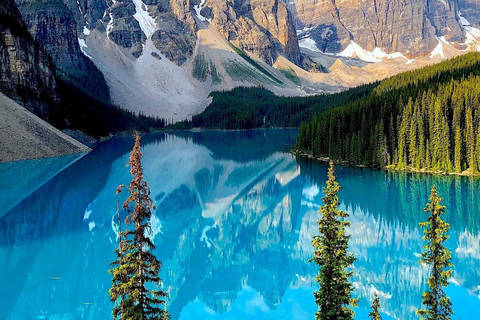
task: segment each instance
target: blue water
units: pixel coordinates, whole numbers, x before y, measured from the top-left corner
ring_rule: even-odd
[[[296,130],[185,133],[149,135],[143,138],[144,168],[157,208],[152,222],[156,256],[164,263],[161,276],[169,296],[169,309],[173,320],[202,319],[314,319],[316,307],[311,293],[318,288],[314,278],[318,269],[307,261],[313,255],[310,240],[317,231],[318,210],[327,169],[326,165],[297,159],[285,152],[294,142]],[[133,138],[119,137],[98,145],[93,151],[58,174],[0,218],[0,319],[22,320],[39,319],[78,319],[101,320],[110,319],[112,306],[107,293],[111,280],[108,270],[117,242],[116,202],[124,200],[125,195],[117,196],[114,191],[119,184],[128,184],[131,178],[126,165]],[[360,298],[356,319],[366,319],[374,292],[379,294],[385,319],[419,319],[413,311],[420,306],[428,270],[418,263],[423,244],[418,223],[426,218],[422,209],[428,198],[430,184],[436,184],[447,208],[446,218],[452,226],[447,246],[451,249],[455,268],[447,293],[451,296],[456,319],[480,319],[480,200],[480,180],[464,178],[388,173],[373,170],[337,167],[338,180],[343,187],[340,195],[341,207],[350,213],[350,250],[356,257],[352,281]]]

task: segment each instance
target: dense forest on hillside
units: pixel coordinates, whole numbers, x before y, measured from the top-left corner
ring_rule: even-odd
[[[356,87],[341,93],[320,95],[307,97],[280,97],[265,89],[257,87],[249,88],[241,87],[228,91],[211,92],[210,96],[214,99],[202,114],[193,116],[192,120],[176,124],[174,128],[187,129],[196,127],[222,129],[247,129],[265,127],[298,127],[302,121],[310,120],[317,112],[343,105],[351,100],[357,100],[371,93],[378,83]]]
[[[56,119],[53,124],[58,128],[63,129],[77,129],[82,131],[95,138],[102,137],[121,132],[134,130],[147,131],[151,129],[159,129],[165,127],[165,120],[134,113],[130,111],[124,110],[108,102],[104,102],[85,93],[85,91],[70,83],[57,78],[58,91],[62,101],[56,106],[55,111],[54,119]]]
[[[341,107],[318,114],[310,121],[301,125],[295,149],[299,152],[305,152],[317,157],[326,157],[339,161],[346,161],[352,164],[415,170],[439,172],[476,173],[480,172],[480,53],[471,53],[436,65],[398,75],[380,83],[371,94],[359,100],[350,102]]]
[[[53,101],[47,97],[44,101],[49,104],[50,108],[37,115],[61,130],[66,129],[80,130],[85,133],[95,138],[103,137],[120,132],[133,130],[148,131],[152,129],[159,129],[165,127],[165,120],[131,112],[120,108],[107,101],[101,101],[95,97],[93,97],[70,82],[63,80],[56,76],[58,101]],[[26,105],[32,105],[30,91],[22,90],[17,90],[13,97],[20,97],[21,104]]]

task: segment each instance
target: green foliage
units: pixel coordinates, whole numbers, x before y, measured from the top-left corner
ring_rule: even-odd
[[[138,114],[119,108],[112,104],[103,102],[87,94],[74,85],[58,78],[57,83],[61,101],[53,110],[51,117],[57,120],[51,121],[54,126],[61,129],[67,128],[72,129],[78,129],[95,138],[106,136],[120,132],[134,130],[148,131],[154,128],[162,128],[166,125],[164,119],[150,117],[142,114]]]
[[[338,194],[341,189],[340,184],[336,181],[335,168],[331,161],[327,179],[326,186],[323,190],[325,197],[322,198],[323,204],[319,212],[322,216],[318,222],[319,228],[319,235],[314,236],[312,242],[314,250],[314,256],[311,260],[317,265],[321,267],[319,274],[315,277],[320,286],[319,291],[314,292],[315,301],[319,308],[315,318],[318,320],[353,320],[355,315],[351,307],[357,305],[357,300],[351,297],[353,287],[349,280],[353,274],[353,270],[348,270],[352,265],[355,260],[354,255],[347,252],[350,235],[346,235],[346,228],[351,224],[344,219],[348,217],[348,212],[339,210]]]
[[[207,81],[209,74],[211,77],[212,84],[216,85],[220,84],[222,79],[220,75],[217,71],[215,64],[211,61],[207,61],[203,53],[198,53],[195,57],[193,61],[192,76],[198,80],[202,82]]]
[[[286,70],[287,69],[280,69],[280,72],[288,79],[298,86],[302,85],[301,84],[301,82],[298,76],[295,71],[291,68],[290,67]]]
[[[448,223],[442,220],[442,216],[445,212],[445,207],[441,205],[442,198],[438,196],[435,186],[432,186],[429,202],[423,210],[429,214],[426,221],[419,224],[424,230],[423,240],[428,243],[424,246],[425,250],[421,255],[421,265],[431,266],[431,272],[428,281],[428,289],[424,293],[422,297],[424,308],[416,311],[424,320],[446,320],[451,319],[452,311],[450,299],[446,295],[442,288],[449,285],[448,279],[452,274],[451,252],[442,244],[449,239],[448,231],[450,227]]]
[[[328,157],[337,161],[347,161],[352,164],[372,166],[384,168],[388,165],[393,169],[441,172],[462,172],[467,169],[469,173],[478,174],[479,152],[475,140],[479,133],[480,113],[480,54],[472,53],[432,66],[399,75],[383,81],[367,95],[355,101],[350,101],[340,107],[318,114],[301,126],[295,149],[300,152],[309,153],[316,157]]]
[[[265,74],[256,72],[254,68],[248,66],[235,60],[222,61],[223,66],[230,77],[235,81],[246,81],[256,83],[269,83],[275,85],[276,83],[269,77]]]
[[[209,72],[209,65],[205,58],[203,54],[197,54],[193,60],[193,63],[192,76],[198,80],[202,82],[206,82]]]
[[[220,74],[218,73],[215,64],[212,62],[214,61],[210,61],[210,72],[212,80],[212,84],[215,85],[221,84],[222,80],[222,78]]]
[[[273,75],[260,65],[253,59],[244,51],[238,48],[231,43],[229,43],[230,47],[239,55],[250,64],[255,68],[264,74],[276,85],[281,85],[284,83],[279,80]]]
[[[382,320],[379,310],[381,308],[379,299],[377,293],[375,293],[374,295],[374,299],[371,308],[372,309],[368,316],[372,320]]]
[[[356,100],[361,98],[370,93],[376,85],[365,85],[344,92],[328,95],[321,95],[306,97],[280,97],[265,89],[257,87],[249,88],[242,87],[236,88],[230,91],[224,91],[212,92],[210,95],[213,99],[212,103],[201,114],[194,116],[191,122],[187,121],[178,124],[174,127],[185,129],[196,127],[223,129],[246,129],[260,127],[298,127],[302,121],[308,120],[316,113],[336,107],[344,104],[351,100]],[[237,121],[237,114],[242,114],[242,118],[252,120],[241,122]]]
[[[159,274],[162,265],[152,253],[155,246],[148,236],[151,231],[150,219],[152,214],[151,210],[155,208],[150,197],[150,191],[147,182],[143,180],[143,171],[141,163],[142,156],[140,142],[140,137],[137,132],[134,147],[130,155],[130,160],[128,164],[131,168],[132,180],[129,186],[119,186],[116,193],[120,193],[123,188],[128,189],[129,195],[122,208],[127,211],[126,226],[124,231],[120,230],[119,235],[120,240],[119,246],[115,251],[118,258],[110,264],[114,267],[109,272],[112,276],[112,286],[109,291],[112,302],[116,302],[112,312],[114,319],[127,320],[145,320],[149,319],[166,320],[171,319],[165,307],[167,293],[161,290],[149,290],[146,285],[151,284],[161,285]]]

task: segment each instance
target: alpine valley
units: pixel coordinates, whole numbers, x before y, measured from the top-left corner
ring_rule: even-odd
[[[353,320],[480,319],[480,0],[0,0],[0,286],[0,320],[141,320],[238,319]]]
[[[480,0],[412,0],[408,1],[374,0],[355,0],[327,1],[300,0],[288,2],[273,0],[18,0],[2,0],[0,4],[1,20],[0,51],[1,91],[35,113],[58,127],[69,126],[79,120],[71,115],[66,124],[55,122],[54,116],[63,121],[66,106],[59,107],[72,90],[79,89],[76,100],[86,96],[94,100],[94,104],[112,104],[134,113],[175,121],[184,120],[203,111],[211,101],[210,93],[242,86],[261,86],[280,96],[305,96],[313,94],[335,92],[388,77],[394,74],[434,63],[471,51],[480,51]],[[67,101],[71,109],[82,108]],[[51,108],[61,109],[56,114]]]

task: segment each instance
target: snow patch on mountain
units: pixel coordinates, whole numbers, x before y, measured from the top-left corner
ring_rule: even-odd
[[[443,59],[445,59],[445,53],[444,55],[443,45],[448,43],[447,42],[445,39],[445,37],[437,37],[438,44],[437,45],[431,53],[430,56],[431,59],[438,55]]]
[[[352,40],[350,45],[341,52],[337,54],[325,53],[318,49],[316,42],[309,36],[299,39],[299,47],[315,52],[319,52],[328,55],[350,58],[356,58],[366,62],[376,63],[388,59],[402,58],[406,60],[408,64],[413,62],[406,58],[403,54],[399,52],[395,52],[390,54],[384,52],[381,48],[377,47],[371,52],[368,51],[362,48],[356,43]],[[297,30],[297,33],[306,31],[305,30]]]
[[[87,45],[85,39],[79,38],[78,37],[78,41],[79,43],[80,49],[84,55],[88,57],[89,59],[93,60],[93,57],[87,53],[85,49],[89,47]]]
[[[373,63],[378,62],[382,61],[381,60],[376,58],[372,53],[365,50],[360,46],[352,40],[350,44],[340,53],[337,55],[341,57],[353,58],[357,58],[364,61]]]
[[[113,16],[109,10],[109,14],[108,12],[110,18],[107,25],[106,30],[107,36],[109,35],[113,28]],[[116,2],[116,0],[112,0],[112,7]],[[104,15],[105,17],[105,14]]]
[[[315,27],[305,27],[301,30],[296,30],[297,36],[300,36],[305,34],[315,29]]]
[[[302,48],[308,49],[308,50],[316,52],[322,52],[322,51],[318,49],[316,42],[309,36],[299,40],[299,47]]]
[[[465,31],[466,41],[462,44],[470,46],[472,45],[477,49],[475,50],[480,51],[480,29],[472,27],[472,26],[469,21],[464,18],[461,13],[462,12],[458,12],[458,15]]]
[[[141,29],[145,34],[149,39],[154,32],[155,32],[156,28],[156,23],[155,21],[145,9],[145,4],[141,1],[143,0],[132,0],[135,5],[136,11],[136,12],[133,16],[139,23]]]
[[[202,10],[204,3],[205,5],[206,0],[201,0],[201,2],[197,5],[194,6],[194,8],[197,18],[201,21],[209,21],[207,22],[211,23],[211,19],[205,17],[201,14],[201,10]]]
[[[402,58],[408,61],[409,59],[405,57],[402,53],[398,52],[396,52],[389,54],[385,53],[381,48],[377,47],[371,52],[371,54],[374,58],[382,60],[385,59],[389,59]]]
[[[461,12],[458,12],[458,15],[460,19],[460,21],[463,27],[464,26],[470,26],[469,20],[468,22],[462,15]]]

